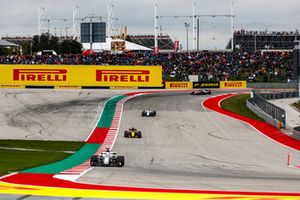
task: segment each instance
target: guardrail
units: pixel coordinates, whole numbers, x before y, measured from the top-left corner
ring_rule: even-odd
[[[292,137],[295,139],[300,141],[300,126],[296,127],[293,128],[293,133]]]
[[[263,119],[268,123],[273,126],[279,129],[282,128],[286,128],[286,111],[283,109],[269,102],[260,94],[258,94],[254,91],[252,91],[251,97],[248,101],[247,106],[250,109]]]
[[[272,117],[267,113],[265,112],[260,108],[256,105],[252,103],[248,100],[246,103],[247,107],[258,116],[266,121],[266,122],[274,127],[278,128],[279,130],[282,126],[283,128],[283,124],[281,124],[281,122],[277,120]]]

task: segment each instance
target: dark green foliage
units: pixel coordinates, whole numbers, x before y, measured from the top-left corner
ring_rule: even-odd
[[[299,111],[300,109],[300,101],[298,101],[298,102],[293,104],[293,106],[297,108]]]
[[[82,52],[82,44],[74,40],[63,40],[65,41],[61,42],[60,47],[59,45],[60,48],[58,52],[58,53],[63,54],[81,54]]]
[[[44,50],[53,50],[57,52],[59,54],[81,54],[82,52],[82,44],[78,42],[75,40],[67,40],[59,41],[59,38],[51,35],[49,33],[45,33],[40,36],[36,35],[33,38],[33,47],[32,45],[33,52],[36,52]]]

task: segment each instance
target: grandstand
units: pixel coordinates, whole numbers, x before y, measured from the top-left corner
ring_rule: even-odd
[[[240,50],[244,51],[267,50],[288,50],[292,51],[294,48],[296,44],[295,40],[300,40],[300,35],[298,31],[299,30],[297,30],[293,32],[279,32],[257,31],[246,31],[242,29],[242,30],[234,32],[234,50],[236,51]],[[227,43],[226,49],[231,49],[231,40]]]
[[[24,42],[28,42],[33,41],[33,36],[15,36],[17,37],[10,36],[6,36],[1,38],[10,42],[18,44],[22,44]],[[64,37],[66,36],[54,36],[57,37],[58,41],[61,42],[65,40],[71,40],[74,38],[70,36]]]
[[[210,51],[175,53],[155,53],[138,51],[134,52],[131,51],[120,54],[112,54],[109,52],[103,52],[95,54],[91,56],[66,54],[61,54],[57,56],[41,55],[43,56],[0,56],[0,64],[45,64],[68,65],[129,65],[162,66],[164,80],[183,81],[188,80],[189,75],[198,75],[201,81],[239,80],[246,80],[260,82],[286,82],[293,79],[294,70],[292,65],[293,57],[292,52],[265,51],[249,52],[214,52]]]
[[[6,40],[13,43],[19,44],[23,42],[28,42],[32,41],[32,37],[28,36],[29,37],[24,36],[20,37],[20,36],[15,37],[5,36],[7,37],[2,37],[2,39]]]
[[[154,35],[132,35],[128,35],[126,39],[127,41],[143,46],[147,47],[151,49],[154,49]],[[171,38],[167,35],[166,36],[160,35],[162,36],[158,36],[158,46],[159,50],[173,51],[174,49],[174,43]]]

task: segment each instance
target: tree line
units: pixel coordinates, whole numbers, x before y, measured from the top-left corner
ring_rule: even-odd
[[[41,35],[34,35],[31,41],[21,41],[17,42],[13,41],[11,42],[19,44],[22,48],[0,48],[0,55],[21,55],[19,54],[28,55],[33,55],[38,52],[44,50],[53,50],[59,54],[81,54],[83,50],[83,47],[81,43],[80,43],[76,40],[70,39],[66,39],[60,40],[60,38],[52,35],[48,33],[44,33]]]
[[[35,52],[41,51],[44,50],[53,50],[59,54],[81,54],[83,49],[82,44],[75,40],[69,39],[65,39],[61,41],[59,41],[59,38],[48,33],[45,33],[41,35],[36,35],[33,37],[32,44],[32,51]]]

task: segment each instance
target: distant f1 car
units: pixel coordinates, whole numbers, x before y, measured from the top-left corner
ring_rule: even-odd
[[[90,159],[90,165],[94,167],[95,166],[101,166],[118,167],[123,167],[125,163],[125,159],[124,156],[117,156],[117,153],[115,152],[110,152],[110,151],[108,148],[106,152],[103,152],[99,155],[93,155]]]
[[[203,89],[202,89],[198,91],[194,91],[190,94],[193,95],[211,95],[211,90]]]
[[[127,138],[142,138],[142,134],[140,130],[139,132],[136,128],[131,127],[133,128],[129,128],[129,130],[124,132],[124,137]]]
[[[152,117],[156,116],[156,111],[149,109],[142,111],[141,116],[144,117]]]

